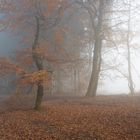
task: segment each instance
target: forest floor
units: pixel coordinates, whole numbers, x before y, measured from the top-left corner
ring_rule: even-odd
[[[99,96],[95,98],[71,97],[72,98],[61,97],[57,97],[53,98],[49,97],[46,101],[44,101],[42,110],[39,112],[35,111],[30,108],[13,110],[7,109],[5,111],[1,111],[0,116],[0,140],[140,140],[140,97],[131,97],[122,95],[120,96]]]

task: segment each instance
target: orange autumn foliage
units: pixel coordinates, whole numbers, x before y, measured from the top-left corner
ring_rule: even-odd
[[[23,68],[29,67],[33,65],[32,55],[32,51],[31,48],[21,48],[23,49],[18,49],[16,50],[15,59],[18,60],[18,64],[23,67],[25,67]]]
[[[48,83],[50,79],[49,73],[45,70],[39,70],[41,71],[36,71],[31,73],[27,73],[22,76],[17,82],[18,86],[23,87],[29,85],[34,85],[39,83],[41,82],[39,81],[44,81],[40,83],[42,83],[45,84],[43,83]]]
[[[63,43],[64,39],[62,30],[59,30],[55,32],[55,42],[57,42],[57,45],[61,45]]]
[[[0,74],[3,75],[9,74],[12,73],[21,74],[25,73],[24,69],[13,63],[9,60],[6,58],[0,58]]]
[[[33,71],[28,70],[28,71],[19,66],[20,65],[15,64],[9,60],[5,58],[0,58],[0,75],[3,76],[10,74],[16,74],[18,79],[16,81],[17,86],[20,87],[25,87],[25,86],[38,84],[40,81],[44,81],[41,83],[49,84],[50,79],[51,81],[49,73],[48,74],[47,70]]]
[[[35,51],[37,56],[41,59],[46,59],[47,61],[52,60],[56,61],[58,54],[54,54],[54,52],[52,52],[52,44],[47,40],[48,41],[43,41],[42,36],[45,26],[48,30],[48,26],[50,28],[51,23],[53,25],[56,19],[56,23],[57,21],[57,15],[59,19],[63,14],[63,8],[65,4],[66,6],[66,0],[11,0],[9,1],[3,0],[3,7],[0,7],[0,9],[4,14],[5,12],[5,18],[1,20],[0,19],[0,24],[5,25],[13,32],[11,33],[21,33],[22,38],[23,36],[22,42],[25,46],[29,46],[28,48],[24,48],[24,49],[19,48],[16,53],[16,57],[15,58],[16,64],[6,59],[2,59],[0,62],[0,74],[4,74],[4,75],[13,73],[17,75],[18,79],[16,83],[21,87],[23,86],[40,83],[40,81],[47,82],[51,81],[48,71],[44,69],[45,70],[35,70],[35,63],[33,59],[33,52],[32,48],[36,32],[36,25],[35,20],[38,15],[40,22],[39,40],[38,38],[37,46],[34,51]],[[57,29],[56,33],[54,33],[56,45],[60,46],[63,42],[63,35],[61,30]]]

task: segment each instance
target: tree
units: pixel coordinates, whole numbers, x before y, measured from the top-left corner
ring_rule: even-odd
[[[102,41],[102,29],[103,23],[104,7],[104,3],[105,5],[104,1],[100,0],[99,3],[99,14],[97,18],[98,18],[98,22],[95,28],[95,40],[94,49],[93,64],[91,78],[89,84],[88,90],[86,95],[89,96],[95,96],[96,94],[98,84],[99,76],[101,65],[101,57]]]
[[[26,43],[30,43],[27,45],[32,46],[31,52],[32,56],[32,59],[37,69],[33,72],[31,73],[23,72],[21,78],[22,76],[22,81],[30,81],[32,78],[32,83],[35,79],[34,79],[36,76],[36,81],[35,83],[37,86],[37,95],[35,105],[35,109],[38,110],[40,109],[43,96],[44,88],[43,84],[44,82],[44,77],[46,77],[47,73],[52,73],[52,71],[49,64],[47,64],[47,69],[45,65],[44,67],[44,62],[45,60],[42,53],[39,53],[39,49],[42,48],[43,38],[47,39],[46,38],[46,34],[51,32],[49,31],[54,28],[59,22],[62,15],[63,7],[62,5],[63,1],[59,1],[59,0],[55,1],[47,0],[40,1],[36,0],[15,0],[11,1],[3,0],[1,3],[1,9],[0,9],[4,15],[4,19],[0,22],[7,25],[7,29],[11,29],[12,33],[16,28],[16,33],[21,33],[21,37],[27,36],[29,38],[24,38],[23,42]],[[6,63],[6,65],[10,64],[12,63]],[[10,66],[12,65],[8,65],[11,70]],[[47,45],[46,43],[46,47],[48,47]],[[4,65],[1,66],[4,67]]]
[[[134,89],[134,85],[132,77],[132,71],[131,64],[132,66],[131,62],[131,58],[130,43],[130,30],[131,16],[131,0],[129,0],[128,5],[128,9],[129,7],[128,12],[128,23],[127,27],[128,25],[127,38],[127,52],[128,56],[127,60],[128,64],[128,86],[130,90],[131,95],[134,95],[134,91],[135,93]]]
[[[113,1],[107,0],[106,1],[98,0],[99,1],[91,0],[83,1],[77,0],[77,2],[82,8],[86,10],[89,15],[90,20],[92,27],[91,27],[93,31],[92,37],[93,35],[92,42],[94,48],[93,52],[92,71],[88,88],[86,95],[87,96],[96,96],[96,95],[98,84],[99,79],[100,75],[102,51],[102,42],[104,38],[103,28],[104,24],[104,21],[106,14],[105,12],[107,5],[111,5],[111,2]]]

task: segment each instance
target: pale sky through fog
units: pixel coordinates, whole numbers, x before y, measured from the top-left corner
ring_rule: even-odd
[[[128,93],[129,91],[128,87],[128,83],[127,80],[126,80],[122,78],[118,78],[114,77],[119,73],[111,72],[113,73],[112,76],[114,78],[110,79],[111,78],[105,78],[103,82],[105,83],[100,87],[101,91],[102,94],[104,91],[105,95],[107,93],[115,94],[118,93],[116,94],[123,93]],[[133,80],[135,84],[136,91],[140,91],[140,48],[139,51],[137,51],[135,56],[133,56],[132,63],[132,65],[136,68],[131,69],[133,70],[132,76],[133,74]],[[123,70],[120,66],[120,70],[122,70],[122,72],[127,73],[127,64],[128,63],[124,62],[125,68],[125,70],[123,67]],[[123,59],[122,59],[122,61],[126,61]]]
[[[138,49],[130,49],[132,50],[131,54],[132,60],[132,70],[133,80],[135,84],[135,89],[136,91],[140,91],[140,7],[140,0],[134,0],[132,3],[133,6],[138,8],[137,10],[133,11],[131,11],[131,30],[133,30],[136,34],[136,36],[135,36],[130,44],[133,45],[131,46]],[[111,77],[115,77],[111,79],[108,78],[104,79],[104,85],[103,85],[100,87],[101,91],[102,92],[115,94],[118,93],[128,93],[129,91],[128,84],[127,80],[126,80],[122,78],[115,78],[116,75],[117,75],[117,71],[116,73],[114,72]],[[117,61],[119,61],[123,63],[123,66],[121,67],[120,68],[121,71],[127,74],[127,62],[125,58],[121,58],[121,59]],[[125,47],[124,48],[125,50]],[[126,51],[127,53],[127,50]]]

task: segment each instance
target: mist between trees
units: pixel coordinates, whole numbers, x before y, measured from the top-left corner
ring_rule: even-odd
[[[137,1],[127,0],[1,0],[0,5],[0,12],[1,16],[0,20],[1,28],[1,32],[7,32],[13,36],[17,37],[18,43],[10,53],[0,58],[0,73],[2,81],[1,84],[1,89],[5,89],[6,84],[10,90],[6,89],[7,92],[28,94],[27,93],[35,92],[36,94],[35,109],[40,110],[43,95],[90,96],[97,96],[97,91],[104,83],[105,79],[119,79],[121,78],[126,80],[126,86],[128,86],[129,92],[132,96],[136,94],[135,86],[135,82],[133,78],[134,71],[139,71],[134,66],[132,62],[134,53],[139,49],[138,44],[135,38],[139,35],[139,31],[137,31],[137,22],[135,22],[139,8]],[[112,73],[115,73],[115,77],[111,77]]]

